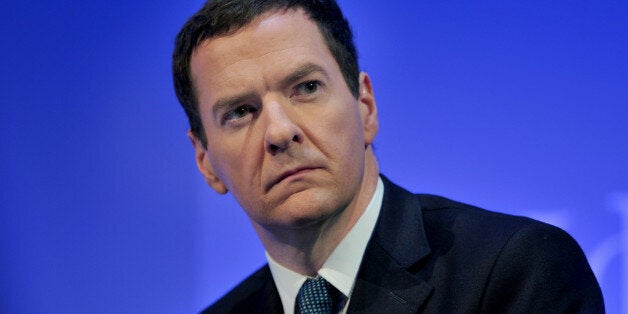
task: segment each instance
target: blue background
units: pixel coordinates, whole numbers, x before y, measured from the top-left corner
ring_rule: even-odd
[[[40,1],[3,1],[0,5],[1,58],[0,167],[0,313],[192,313],[209,304],[264,262],[263,250],[242,211],[230,196],[218,196],[205,185],[193,162],[193,151],[185,135],[188,126],[172,89],[170,58],[175,35],[186,19],[202,5],[202,1]],[[411,191],[434,193],[502,212],[527,215],[561,226],[580,242],[600,280],[609,313],[628,313],[628,143],[628,1],[350,1],[340,1],[355,30],[362,66],[372,77],[379,108],[381,130],[375,145],[382,172]]]

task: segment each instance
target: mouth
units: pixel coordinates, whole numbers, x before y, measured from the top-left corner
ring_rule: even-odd
[[[305,174],[319,168],[315,167],[298,167],[286,171],[282,173],[271,182],[268,186],[267,190],[269,190],[276,185],[284,181],[291,179],[297,179],[301,176]]]

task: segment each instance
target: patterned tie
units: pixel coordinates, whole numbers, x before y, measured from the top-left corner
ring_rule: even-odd
[[[330,314],[337,310],[335,308],[338,304],[334,304],[340,294],[340,292],[322,277],[318,276],[317,278],[313,279],[308,278],[299,290],[297,297],[297,306],[299,314]]]

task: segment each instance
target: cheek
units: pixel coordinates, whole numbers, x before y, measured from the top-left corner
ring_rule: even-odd
[[[328,118],[329,124],[327,128],[331,139],[332,138],[344,139],[341,141],[336,141],[340,144],[347,146],[352,146],[355,144],[362,146],[364,137],[361,118],[358,108],[353,103],[344,105],[346,109],[339,112],[335,112],[332,116]],[[349,149],[349,147],[345,147],[344,149]]]
[[[246,134],[231,134],[226,138],[217,139],[207,146],[212,147],[220,147],[220,149],[213,149],[209,148],[211,160],[217,175],[230,191],[236,192],[242,189],[250,189],[252,184],[259,173],[258,169],[261,167],[260,144],[254,145],[255,139],[246,136]]]
[[[359,168],[364,157],[363,153],[364,147],[364,135],[362,131],[359,116],[354,112],[348,110],[319,120],[323,122],[317,125],[316,137],[318,138],[320,144],[319,149],[323,150],[325,155],[331,158],[344,171],[349,171],[349,168],[357,167]]]

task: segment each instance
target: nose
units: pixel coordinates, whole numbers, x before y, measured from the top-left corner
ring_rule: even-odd
[[[265,133],[265,147],[268,152],[274,155],[285,151],[290,148],[293,144],[302,142],[303,136],[300,128],[291,117],[291,114],[285,110],[281,104],[277,102],[271,102],[264,107],[267,123],[267,127]]]

